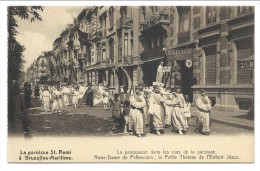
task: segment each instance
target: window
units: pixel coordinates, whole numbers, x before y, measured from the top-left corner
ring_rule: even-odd
[[[110,28],[112,28],[114,23],[114,8],[110,8],[109,11],[109,24]]]
[[[242,60],[246,60],[246,59],[251,57],[254,53],[254,48],[253,50],[254,44],[253,39],[251,38],[247,38],[245,39],[239,40],[236,42],[237,50],[237,59],[238,61]],[[247,70],[237,70],[237,84],[252,84],[253,78],[253,70],[249,70],[249,69]]]
[[[104,44],[102,44],[102,61],[105,61],[106,59],[106,45]]]
[[[124,36],[124,55],[125,57],[128,56],[128,36],[127,32]]]
[[[223,20],[230,18],[230,7],[226,6],[225,6],[221,7],[220,17],[222,21]]]
[[[141,11],[140,9],[141,13],[140,11],[141,15],[141,22],[145,22],[146,16],[146,10],[145,6],[141,6]]]
[[[97,62],[100,62],[101,60],[101,45],[99,44],[97,44]]]
[[[215,7],[209,6],[211,7],[207,7],[206,10],[207,20],[207,24],[211,24],[216,22],[217,14],[217,7]]]
[[[200,8],[202,7],[198,6],[194,6],[193,9],[193,14],[196,14],[200,13]]]
[[[205,74],[206,72],[205,79],[205,84],[208,85],[215,85],[216,83],[216,46],[209,46],[211,47],[207,47],[204,49],[205,53],[205,59],[206,57],[205,62],[206,63],[205,66],[206,66],[205,69]]]
[[[109,42],[109,58],[112,60],[114,60],[114,41],[112,38]]]
[[[180,19],[179,32],[181,33],[186,32],[190,30],[190,11],[188,10],[185,10],[181,11],[180,15]]]
[[[251,6],[238,6],[237,9],[237,14],[240,15],[245,13],[252,12],[253,11],[253,7]]]

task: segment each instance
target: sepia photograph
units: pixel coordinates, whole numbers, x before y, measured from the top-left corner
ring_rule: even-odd
[[[148,5],[104,5],[100,3],[93,5],[82,4],[77,6],[65,5],[61,6],[43,5],[6,5],[7,25],[7,42],[7,122],[7,163],[179,163],[255,163],[255,157],[255,69],[255,5],[200,5],[196,4],[176,5],[172,3],[168,6],[158,3]]]

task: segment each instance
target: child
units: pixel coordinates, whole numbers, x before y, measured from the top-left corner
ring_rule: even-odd
[[[110,100],[111,102],[111,108],[112,112],[113,124],[112,131],[116,130],[116,126],[118,122],[118,121],[120,118],[120,102],[118,98],[119,98],[119,94],[115,93],[114,96],[114,100]]]
[[[186,95],[183,97],[185,98],[185,102],[183,112],[184,112],[185,124],[186,128],[189,128],[188,122],[188,118],[192,117],[191,116],[191,110],[190,112],[191,104],[189,101],[189,97],[190,96]]]
[[[42,99],[43,103],[44,111],[47,112],[49,111],[50,101],[50,94],[48,90],[47,86],[43,89],[42,94]]]
[[[79,95],[79,90],[78,86],[75,86],[75,88],[72,95],[73,96],[72,99],[72,103],[74,104],[74,108],[77,108]]]

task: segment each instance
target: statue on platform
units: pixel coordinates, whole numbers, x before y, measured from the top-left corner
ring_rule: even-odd
[[[162,61],[161,62],[157,69],[156,80],[156,82],[163,82],[164,68],[163,64],[165,63]]]

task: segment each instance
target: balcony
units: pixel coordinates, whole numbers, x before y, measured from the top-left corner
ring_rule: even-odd
[[[124,17],[126,18],[121,18],[117,20],[116,27],[116,29],[129,28],[131,28],[132,18],[130,17]]]
[[[161,49],[163,49],[163,47],[159,47],[159,48],[154,49],[144,52],[141,53],[141,58],[139,58],[143,61],[145,61],[154,60],[158,58],[159,59],[163,57],[165,57],[165,52]]]
[[[190,41],[191,40],[190,31],[191,30],[181,33],[178,34],[178,44],[182,44]]]
[[[151,28],[158,24],[161,24],[162,26],[164,25],[168,25],[170,24],[169,15],[164,13],[159,13],[161,14],[156,14],[152,15],[148,18],[142,23],[141,24],[141,31],[143,31],[143,30]]]
[[[98,36],[97,35],[97,31],[92,32],[89,36],[90,40],[93,40],[97,38]]]

